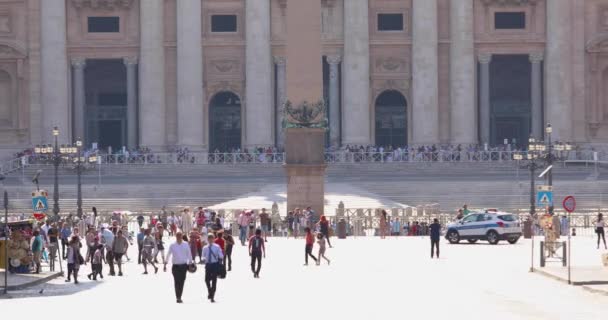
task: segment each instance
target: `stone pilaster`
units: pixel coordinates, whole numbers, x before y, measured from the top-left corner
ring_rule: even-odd
[[[339,68],[341,61],[341,56],[337,55],[327,56],[327,61],[330,67],[329,84],[329,116],[330,144],[332,148],[339,148],[341,143],[341,131],[340,133],[341,125],[340,100],[340,77]]]
[[[164,36],[164,0],[146,0],[140,2],[140,60],[139,71],[140,131],[140,144],[155,151],[166,149],[166,128],[165,73]]]
[[[122,59],[126,67],[127,83],[127,144],[128,148],[133,149],[137,147],[138,137],[137,122],[138,124],[137,113],[137,58],[133,57],[132,57]]]
[[[439,144],[438,74],[438,41],[437,0],[413,0],[413,26],[412,31],[413,35],[412,54],[412,73],[413,81],[412,85],[413,109],[413,144]]]
[[[205,122],[203,108],[203,67],[201,5],[201,0],[178,0],[177,5],[177,114],[178,136],[178,145],[197,151],[203,150]]]
[[[479,77],[480,89],[479,114],[479,122],[480,142],[481,144],[490,143],[490,66],[492,55],[490,54],[481,54],[478,58],[480,66],[480,79]]]
[[[245,101],[246,119],[246,147],[269,146],[274,144],[272,138],[272,126],[267,125],[272,122],[272,107],[273,103],[272,94],[272,57],[270,41],[270,0],[246,0],[246,97]]]
[[[86,112],[85,111],[86,104],[85,95],[85,82],[84,73],[86,65],[86,60],[82,58],[76,58],[71,60],[73,79],[72,77],[73,85],[73,136],[75,141],[78,138],[85,140],[85,125],[86,121],[85,116]]]
[[[287,92],[286,91],[286,61],[285,57],[274,57],[274,61],[276,66],[277,72],[277,82],[276,103],[277,101],[276,110],[276,144],[280,147],[284,146],[285,138],[285,134],[283,126],[284,114],[283,110],[286,99]]]
[[[475,102],[475,80],[476,70],[475,66],[474,37],[473,0],[450,0],[450,7],[451,44],[450,53],[450,109],[451,131],[451,142],[455,144],[471,144],[477,142],[477,127],[471,124],[471,120],[476,113]]]
[[[572,72],[571,49],[572,43],[571,30],[572,26],[571,22],[571,7],[572,1],[568,0],[552,0],[546,2],[547,12],[546,60],[545,63],[545,84],[546,88],[545,95],[547,122],[551,123],[553,130],[552,137],[557,141],[571,141],[573,132],[572,123],[573,114],[572,111]]]
[[[52,132],[53,127],[57,126],[60,133],[58,139],[60,143],[71,143],[71,128],[69,119],[68,76],[69,71],[66,47],[66,0],[46,0],[40,1],[41,25],[41,79],[42,121],[44,129],[42,136],[44,142],[49,143],[53,141]]]
[[[344,72],[343,85],[344,90],[343,113],[343,131],[342,144],[371,145],[370,112],[370,61],[369,38],[369,5],[368,0],[349,0],[344,2],[344,55],[343,68]]]
[[[534,54],[530,54],[529,59],[531,63],[531,119],[532,117],[531,135],[535,138],[540,140],[543,136],[543,116],[542,93],[542,62],[544,57],[542,53],[536,53]]]

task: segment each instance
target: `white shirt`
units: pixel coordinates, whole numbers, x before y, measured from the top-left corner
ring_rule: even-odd
[[[598,220],[600,221],[596,221],[596,228],[604,228],[605,226],[605,221],[603,220]]]
[[[203,249],[202,255],[206,261],[206,264],[219,262],[220,259],[223,259],[223,254],[221,249],[218,244],[213,243],[212,244],[205,246]]]
[[[192,262],[192,258],[191,254],[190,247],[186,242],[182,241],[182,244],[174,243],[170,245],[165,261],[169,261],[169,258],[172,257],[172,264],[177,265],[188,264]]]

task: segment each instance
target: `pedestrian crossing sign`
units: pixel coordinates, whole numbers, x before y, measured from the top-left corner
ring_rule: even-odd
[[[42,213],[47,211],[48,209],[48,204],[47,197],[43,196],[37,196],[32,198],[32,207],[34,212],[37,213]]]
[[[538,207],[542,207],[553,206],[553,195],[552,191],[538,191],[537,194],[537,205]]]

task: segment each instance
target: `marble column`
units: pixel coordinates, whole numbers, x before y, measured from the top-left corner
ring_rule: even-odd
[[[273,146],[272,127],[268,125],[272,120],[273,113],[272,108],[273,104],[272,89],[272,57],[270,39],[270,0],[246,0],[246,93],[245,97],[246,123],[246,147]]]
[[[86,60],[82,58],[72,59],[71,63],[73,71],[73,111],[74,139],[81,138],[84,142],[85,138],[85,122],[86,124],[85,113],[86,104],[85,95],[85,82],[84,73],[86,64]]]
[[[122,59],[126,67],[127,85],[127,148],[132,149],[137,148],[138,137],[137,122],[137,73],[137,58],[133,57],[132,57]]]
[[[66,0],[46,0],[40,2],[40,22],[41,78],[42,121],[44,129],[42,136],[44,142],[49,143],[53,141],[52,132],[53,127],[57,126],[59,130],[58,143],[71,143],[71,128],[69,118],[68,77],[69,72],[66,45]]]
[[[274,57],[274,61],[277,69],[277,73],[276,110],[276,143],[278,147],[283,147],[285,140],[285,134],[283,126],[284,114],[283,108],[286,100],[286,61],[285,57]]]
[[[330,67],[329,82],[329,118],[330,140],[330,146],[336,149],[340,147],[341,143],[340,135],[341,136],[340,128],[341,130],[340,95],[340,77],[339,68],[341,61],[341,56],[337,55],[327,56],[327,61]]]
[[[451,142],[455,144],[468,144],[477,143],[477,126],[471,125],[470,120],[476,114],[475,93],[476,74],[475,70],[474,33],[473,0],[450,0],[450,26],[451,36],[450,59],[450,109],[451,131]]]
[[[164,0],[146,0],[140,2],[140,54],[139,75],[140,127],[140,145],[150,148],[154,151],[163,151],[166,147],[166,130],[165,73],[164,36],[164,17]]]
[[[343,131],[342,144],[367,145],[372,144],[370,118],[370,60],[369,37],[369,5],[368,0],[349,0],[344,2],[344,50],[343,67],[344,73],[343,82],[344,98],[342,111],[343,119]]]
[[[542,68],[543,54],[541,53],[530,54],[529,59],[531,63],[531,116],[532,120],[531,135],[535,138],[539,140],[543,138],[543,115],[542,92]]]
[[[205,126],[203,102],[203,69],[201,5],[201,0],[178,0],[177,5],[177,114],[178,136],[178,145],[194,151],[204,150],[204,130]]]
[[[412,34],[413,38],[412,51],[412,69],[413,139],[415,145],[439,143],[438,79],[438,39],[437,0],[413,0],[413,13]]]
[[[547,118],[545,119],[552,125],[553,129],[552,138],[556,141],[569,141],[572,139],[573,129],[572,124],[573,120],[572,103],[572,63],[571,56],[572,34],[571,5],[573,1],[567,0],[552,0],[546,2],[547,12],[546,58],[545,65],[545,101]]]
[[[490,143],[490,64],[492,56],[491,54],[481,54],[478,58],[480,66],[480,76],[479,80],[480,88],[479,115],[480,144]]]

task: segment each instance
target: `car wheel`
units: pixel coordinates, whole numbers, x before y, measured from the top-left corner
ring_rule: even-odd
[[[472,244],[474,244],[479,240],[477,239],[468,239],[467,241]]]
[[[518,242],[519,237],[517,238],[511,238],[507,240],[509,244],[514,244]]]
[[[496,231],[495,231],[492,230],[487,233],[487,239],[490,244],[494,245],[498,244],[499,240],[499,236]]]
[[[458,232],[454,230],[450,230],[452,231],[449,231],[447,236],[448,240],[451,244],[455,244],[459,243],[460,239]]]

